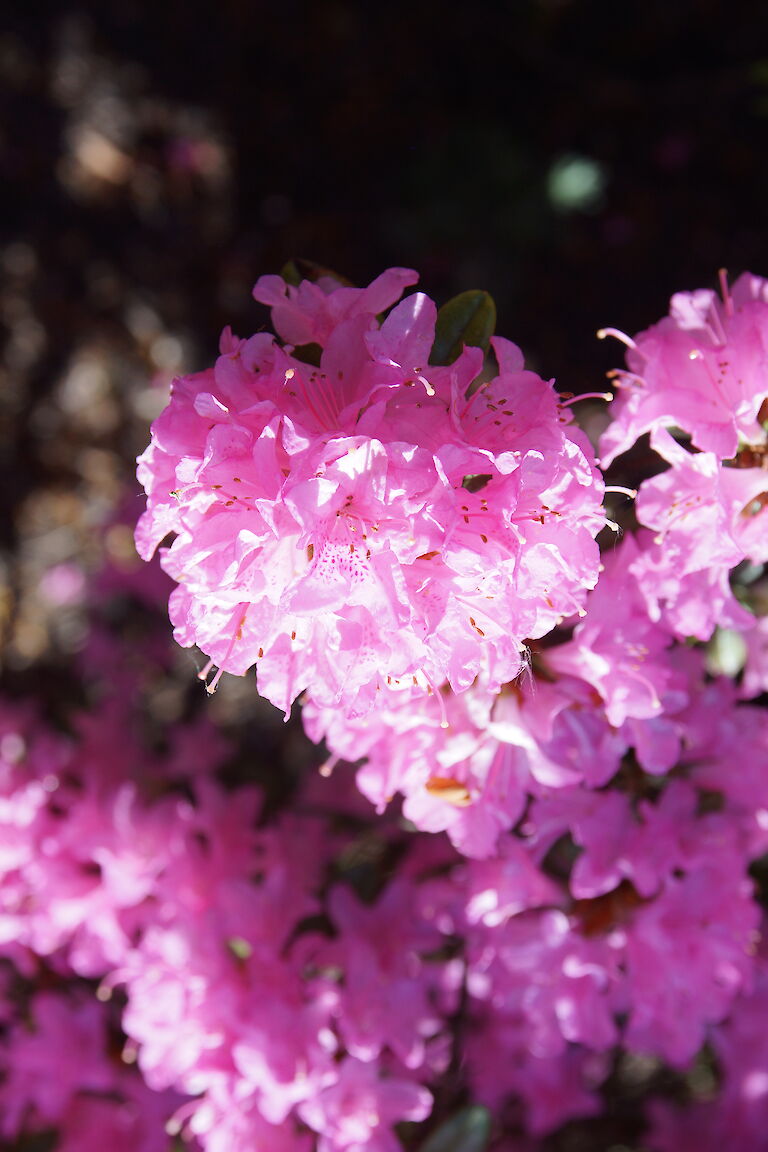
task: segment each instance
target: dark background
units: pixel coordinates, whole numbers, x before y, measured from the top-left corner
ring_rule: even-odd
[[[66,0],[59,4],[15,3],[0,31],[0,272],[0,454],[2,461],[0,620],[7,629],[35,569],[83,548],[78,540],[28,560],[46,533],[94,523],[116,504],[172,375],[209,364],[224,323],[247,335],[268,318],[249,296],[254,280],[296,254],[331,266],[362,285],[393,263],[416,267],[426,290],[440,301],[467,287],[487,287],[497,299],[500,331],[521,343],[532,365],[571,392],[602,386],[603,372],[619,361],[620,348],[597,344],[595,329],[609,323],[635,332],[661,315],[673,290],[715,284],[717,269],[767,271],[765,142],[768,125],[768,5],[681,0],[512,0],[505,3],[220,0],[216,3]],[[22,644],[22,664],[47,642],[41,635]]]

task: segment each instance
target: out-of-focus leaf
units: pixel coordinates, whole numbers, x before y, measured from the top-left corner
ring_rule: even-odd
[[[742,634],[730,629],[718,628],[709,642],[706,653],[706,666],[709,673],[715,676],[722,675],[733,678],[743,669],[747,659],[747,646]]]
[[[491,1113],[484,1107],[476,1105],[464,1108],[440,1126],[419,1149],[418,1152],[483,1152],[487,1147],[491,1129]]]
[[[237,959],[242,960],[248,959],[252,954],[253,949],[249,943],[244,938],[238,937],[231,937],[227,942],[229,949]]]
[[[315,282],[322,278],[330,278],[337,282],[339,286],[349,287],[354,286],[351,281],[340,273],[309,260],[301,258],[292,258],[282,267],[280,275],[290,285],[297,286],[304,280]]]
[[[316,343],[308,343],[294,348],[293,355],[298,360],[315,367],[319,367],[321,362],[322,352],[322,347]]]
[[[457,295],[441,307],[437,316],[435,338],[429,362],[435,365],[447,365],[456,361],[466,343],[487,350],[496,325],[496,306],[490,294],[481,290],[470,290]]]
[[[472,474],[464,476],[462,483],[462,487],[471,493],[475,493],[485,488],[492,478],[492,474]]]
[[[53,1152],[58,1142],[58,1137],[55,1131],[51,1130],[20,1136],[17,1143],[12,1146],[20,1152]]]

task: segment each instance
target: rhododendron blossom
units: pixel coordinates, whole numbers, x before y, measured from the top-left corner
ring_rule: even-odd
[[[749,630],[754,624],[754,617],[737,603],[729,584],[729,572],[744,560],[759,564],[768,559],[768,516],[765,512],[768,472],[760,467],[722,467],[714,455],[706,452],[689,453],[662,428],[651,433],[651,445],[670,466],[668,470],[642,483],[637,498],[637,518],[656,534],[630,568],[646,598],[651,619],[664,617],[676,635],[707,640],[717,626]]]
[[[767,443],[759,412],[768,397],[768,280],[744,272],[729,291],[723,274],[723,299],[710,289],[674,295],[670,304],[670,315],[633,339],[607,328],[600,335],[615,334],[628,344],[627,371],[619,370],[613,374],[623,390],[612,407],[614,420],[602,438],[602,459],[605,466],[630,447],[642,434],[663,427],[677,427],[689,434],[695,447],[725,460],[734,457],[741,442],[761,447]]]
[[[329,275],[290,286],[281,277],[262,277],[254,292],[270,308],[277,336],[225,334],[216,366],[176,382],[140,463],[148,506],[135,533],[143,555],[159,547],[165,572],[177,583],[170,595],[177,640],[208,655],[202,678],[257,668],[260,691],[286,712],[300,695],[303,730],[233,683],[213,702],[192,691],[169,640],[136,643],[152,612],[164,614],[169,584],[156,565],[142,574],[108,564],[90,580],[75,564],[66,577],[79,596],[62,600],[83,614],[82,648],[36,704],[24,684],[0,698],[0,1135],[9,1147],[88,1152],[539,1152],[540,1147],[763,1148],[768,1117],[768,443],[766,438],[768,291],[764,281],[742,276],[721,302],[709,291],[674,297],[671,317],[630,342],[629,368],[602,442],[606,462],[648,432],[653,471],[607,488],[619,496],[607,522],[601,506],[605,489],[588,442],[552,385],[526,369],[516,346],[485,331],[473,311],[482,303],[474,292],[438,311],[423,293],[399,299],[415,275],[392,268],[364,290]],[[446,340],[446,315],[466,317]]]
[[[170,532],[177,535],[162,555],[164,569],[179,583],[170,600],[176,638],[182,645],[198,644],[218,668],[240,674],[256,665],[260,692],[286,711],[305,688],[318,703],[355,715],[371,710],[381,689],[407,687],[412,694],[436,691],[446,680],[455,692],[465,690],[481,670],[495,689],[519,673],[526,639],[541,636],[578,609],[597,578],[602,486],[588,443],[549,384],[525,368],[517,347],[502,339],[492,341],[499,374],[478,383],[484,360],[482,349],[468,346],[449,367],[429,365],[437,312],[431,300],[420,292],[406,297],[381,322],[376,315],[395,302],[415,274],[394,268],[365,290],[335,287],[332,280],[290,288],[275,276],[260,279],[254,295],[272,306],[275,325],[286,345],[263,333],[242,341],[226,333],[215,368],[175,382],[169,407],[153,426],[152,443],[138,463],[149,506],[137,529],[138,550],[147,558]],[[308,343],[321,349],[318,367],[307,362],[302,349]]]

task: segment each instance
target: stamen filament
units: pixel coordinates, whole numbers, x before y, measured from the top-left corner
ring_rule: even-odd
[[[606,327],[598,330],[596,334],[598,339],[603,340],[610,336],[615,338],[631,349],[636,350],[637,346],[633,339],[618,329],[611,327]]]
[[[614,396],[609,392],[590,392],[571,397],[573,398],[558,401],[561,408],[568,407],[582,400],[593,399],[603,400],[607,402],[613,400]]]
[[[604,488],[605,493],[614,493],[623,494],[632,499],[636,498],[638,490],[619,485],[609,485]]]
[[[646,383],[645,379],[636,373],[623,369],[615,369],[606,373],[607,378],[611,379],[616,381],[616,386],[622,387],[626,382],[630,384],[635,384],[641,387],[645,387]]]
[[[241,604],[242,610],[223,658],[222,663],[228,661],[236,642],[242,637],[242,628],[250,604]],[[205,685],[207,693],[211,695],[215,692],[224,671],[220,664],[216,673],[211,682]],[[205,681],[212,668],[216,665],[214,660],[210,659],[203,669],[198,674],[198,678]]]
[[[733,301],[729,290],[727,269],[721,268],[718,273],[721,292],[722,297],[725,308],[726,314],[729,318],[733,318],[734,312]]]

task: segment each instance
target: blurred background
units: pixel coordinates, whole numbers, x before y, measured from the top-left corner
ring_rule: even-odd
[[[620,352],[595,341],[595,329],[608,323],[634,332],[661,316],[671,291],[716,283],[717,268],[768,272],[765,164],[768,122],[768,9],[764,4],[701,0],[608,3],[601,0],[517,0],[466,5],[408,2],[189,0],[35,3],[8,5],[0,33],[0,273],[0,624],[7,676],[14,680],[48,659],[64,658],[83,641],[76,605],[83,594],[82,571],[107,552],[119,563],[133,564],[129,527],[141,506],[130,487],[133,465],[174,374],[208,365],[224,323],[246,336],[268,319],[249,294],[256,278],[297,255],[319,261],[363,285],[389,264],[413,266],[438,302],[467,287],[487,287],[498,301],[499,330],[521,344],[532,366],[572,392],[599,386]]]

